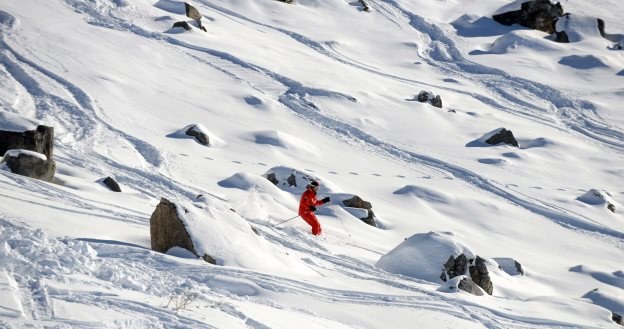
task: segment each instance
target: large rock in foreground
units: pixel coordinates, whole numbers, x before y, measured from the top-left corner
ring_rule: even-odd
[[[55,174],[56,166],[55,161],[47,157],[43,154],[27,150],[10,150],[5,153],[2,163],[4,165],[13,173],[24,176],[49,182],[53,180]]]
[[[364,200],[356,195],[351,198],[341,201],[346,207],[357,208],[366,210],[368,214],[366,217],[360,218],[365,223],[374,227],[377,227],[377,224],[375,220],[375,215],[372,209],[372,204],[369,202]]]
[[[14,149],[20,149],[32,151],[43,154],[49,159],[52,159],[53,155],[53,150],[54,128],[42,125],[40,125],[34,130],[29,130],[20,132],[0,130],[0,154],[4,154],[6,151]]]
[[[532,29],[536,29],[550,34],[555,33],[556,29],[555,26],[557,21],[564,13],[563,9],[560,3],[553,4],[550,0],[535,0],[522,3],[520,10],[516,10],[494,15],[493,19],[501,24],[509,26],[514,24],[518,24]]]

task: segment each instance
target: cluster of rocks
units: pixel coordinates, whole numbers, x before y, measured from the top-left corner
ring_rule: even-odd
[[[194,20],[198,27],[205,32],[208,32],[202,22],[203,15],[199,11],[199,10],[190,4],[185,2],[185,12],[186,16]],[[180,27],[186,30],[191,30],[192,28],[190,24],[186,21],[178,21],[173,24],[172,28]]]
[[[412,99],[406,99],[409,101],[417,101],[423,103],[428,103],[433,106],[435,107],[442,108],[442,101],[440,95],[436,95],[433,93],[429,91],[422,90],[421,92]]]
[[[445,282],[457,277],[462,276],[462,278],[458,285],[458,288],[475,295],[481,296],[483,291],[492,296],[494,286],[490,277],[489,271],[487,267],[488,261],[477,255],[475,258],[469,259],[463,253],[455,257],[452,254],[443,266],[443,270],[440,275],[440,279]],[[521,264],[514,260],[516,270],[516,275],[524,275],[524,271]],[[478,285],[481,289],[476,288]]]
[[[4,155],[2,162],[6,165],[11,172],[21,175],[50,182],[53,180],[56,170],[56,164],[53,158],[53,149],[54,129],[51,127],[40,125],[34,130],[27,130],[22,132],[6,131],[0,130],[0,154]]]

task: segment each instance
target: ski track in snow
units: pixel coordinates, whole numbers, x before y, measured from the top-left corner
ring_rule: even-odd
[[[220,278],[234,278],[251,282],[264,290],[279,294],[299,295],[323,301],[384,307],[388,306],[443,313],[460,319],[479,322],[488,328],[543,328],[551,326],[578,327],[564,322],[543,323],[543,319],[518,318],[466,300],[449,298],[445,294],[420,287],[431,283],[385,272],[352,258],[333,254],[325,250],[315,251],[317,245],[324,243],[302,233],[295,237],[266,226],[261,227],[263,236],[295,252],[301,250],[304,255],[311,251],[321,264],[316,264],[324,271],[334,272],[331,276],[344,275],[368,282],[372,280],[380,284],[399,288],[410,293],[402,295],[390,295],[328,288],[314,284],[240,269],[208,265],[189,265],[177,262],[175,258],[133,246],[48,238],[42,231],[15,226],[6,215],[0,214],[0,224],[0,236],[10,246],[5,268],[11,273],[17,273],[15,279],[22,294],[22,303],[27,313],[27,320],[42,323],[64,323],[80,328],[93,328],[107,325],[143,328],[215,328],[208,324],[185,316],[183,311],[177,313],[161,305],[153,305],[140,301],[119,298],[115,291],[131,290],[166,299],[175,294],[177,287],[185,287],[198,297],[196,304],[208,305],[238,319],[253,328],[272,328],[238,310],[237,304],[255,303],[279,310],[323,317],[296,306],[279,304],[260,297],[242,295],[218,288]],[[60,319],[54,314],[56,301],[76,303],[102,309],[117,311],[123,314],[133,313],[142,315],[131,320],[116,320],[94,323]],[[96,284],[101,291],[86,291],[70,287]],[[88,275],[87,282],[82,275]]]
[[[245,61],[231,54],[221,51],[191,44],[159,32],[148,31],[133,23],[127,22],[111,13],[103,13],[103,9],[92,4],[70,0],[65,1],[77,11],[86,14],[90,24],[123,31],[127,31],[139,36],[163,42],[195,52],[201,52],[203,57],[187,52],[189,56],[214,67],[266,94],[277,99],[287,108],[311,124],[317,126],[339,139],[382,156],[425,167],[442,176],[450,175],[482,190],[506,200],[529,211],[545,217],[566,228],[601,236],[620,248],[624,248],[624,233],[599,224],[586,220],[552,205],[534,201],[512,192],[480,175],[469,170],[435,158],[404,149],[365,132],[356,127],[326,115],[307,97],[312,96],[335,97],[354,102],[358,101],[353,97],[339,92],[307,87],[301,83],[254,64]],[[430,65],[438,67],[443,71],[458,66],[454,73],[469,72],[468,78],[476,82],[485,75],[496,78],[497,88],[510,83],[521,90],[530,90],[541,99],[555,98],[554,106],[561,109],[568,108],[577,110],[590,109],[592,105],[583,101],[571,101],[552,88],[521,79],[511,77],[498,70],[488,68],[469,62],[463,58],[451,39],[438,27],[426,21],[421,17],[406,11],[393,1],[373,2],[377,6],[390,6],[387,11],[399,13],[410,19],[409,24],[414,28],[430,36],[434,42],[443,43],[453,57],[449,59],[439,54],[432,57],[429,61]],[[157,191],[169,194],[173,191],[191,199],[200,191],[181,186],[159,175],[115,163],[100,156],[100,159],[122,171],[136,174],[132,177],[126,177],[148,194],[155,197],[154,186],[158,187]],[[322,50],[323,46],[293,32],[287,34],[303,44],[329,56],[328,52]],[[77,94],[88,111],[97,117],[90,98],[76,87],[72,85],[73,94]],[[209,3],[203,3],[213,9],[228,15],[270,28],[270,26],[256,22],[245,17]],[[101,123],[108,129],[127,138],[124,134],[107,124]],[[489,101],[494,107],[502,108],[494,101]],[[600,130],[595,133],[604,134],[606,130]],[[487,90],[497,89],[490,85]],[[344,64],[344,59],[335,58]],[[284,29],[278,29],[282,33],[287,33]],[[621,136],[616,132],[612,132],[614,136]],[[534,114],[530,118],[537,118]]]

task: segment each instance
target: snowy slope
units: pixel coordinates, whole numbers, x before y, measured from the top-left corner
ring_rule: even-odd
[[[208,30],[172,28],[174,22],[185,20],[183,2],[168,0],[0,0],[0,130],[19,130],[45,124],[55,127],[56,178],[52,184],[0,171],[0,327],[141,328],[539,328],[566,327],[615,328],[610,311],[622,311],[624,242],[624,117],[619,110],[624,99],[624,51],[612,49],[614,42],[601,38],[586,22],[602,18],[610,35],[624,34],[620,0],[563,1],[575,32],[572,44],[553,43],[543,32],[499,25],[490,16],[513,1],[423,0],[367,0],[372,10],[364,13],[358,0],[297,0],[290,5],[270,0],[193,0]],[[162,196],[189,205],[200,195],[223,209],[235,209],[233,228],[254,227],[259,234],[214,243],[243,248],[222,251],[225,266],[213,266],[177,250],[164,255],[150,250],[149,218]],[[514,258],[527,270],[524,277],[495,272],[493,296],[439,292],[433,252],[414,250],[414,257],[390,252],[408,238],[437,232],[487,259]],[[325,234],[314,238],[301,218],[273,226],[296,215],[301,187],[274,186],[263,175],[276,168],[304,173],[321,181],[320,196],[331,195],[334,202],[317,211]],[[371,202],[381,228],[370,227],[358,219],[358,212],[335,203],[343,195],[357,195]],[[501,126],[513,131],[521,147],[483,145],[483,136]],[[214,142],[207,147],[181,135],[191,124],[203,128]],[[422,89],[442,96],[443,109],[413,100]],[[110,192],[100,181],[110,175],[120,183],[123,193]],[[602,198],[615,205],[615,213],[586,195],[592,190],[601,191]],[[424,261],[407,268],[404,256]],[[188,216],[201,222],[200,209]],[[395,270],[379,265],[384,257]]]

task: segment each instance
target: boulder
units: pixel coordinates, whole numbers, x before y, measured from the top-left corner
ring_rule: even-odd
[[[192,29],[188,22],[184,21],[178,21],[173,24],[172,28],[180,27],[185,29],[186,30],[190,30]]]
[[[442,101],[440,96],[436,95],[431,92],[422,90],[415,98],[416,100],[423,103],[426,102],[430,103],[431,105],[435,107],[442,108]]]
[[[34,130],[29,130],[21,132],[9,131],[0,130],[0,154],[4,154],[7,150],[18,149],[28,150],[43,154],[49,159],[53,159],[53,148],[54,128],[42,125],[40,125]]]
[[[528,1],[521,4],[521,9],[498,14],[493,16],[494,20],[501,24],[509,26],[514,24],[518,24],[532,29],[536,29],[551,34],[556,32],[555,26],[556,22],[564,13],[563,9],[560,3],[553,4],[550,0],[536,0],[532,1]]]
[[[363,8],[363,11],[369,12],[370,11],[370,7],[366,0],[359,0],[359,1],[361,4]]]
[[[211,145],[210,144],[209,136],[199,127],[196,125],[192,125],[185,131],[186,135],[193,137],[201,144],[207,146]]]
[[[186,16],[196,21],[198,25],[199,28],[206,32],[207,32],[207,29],[203,26],[202,21],[203,15],[193,6],[188,3],[185,2],[185,10]],[[190,28],[186,29],[190,31]]]
[[[479,296],[484,296],[483,292],[475,282],[471,279],[467,277],[465,277],[458,283],[458,288],[474,295]]]
[[[497,145],[501,143],[503,143],[517,147],[519,147],[519,145],[517,141],[513,135],[512,131],[508,130],[504,128],[501,128],[498,132],[493,135],[486,140],[485,139],[485,143],[492,145]]]
[[[474,261],[474,265],[469,266],[469,271],[471,279],[488,294],[492,296],[493,290],[493,285],[490,278],[488,268],[487,270],[486,261],[478,255]]]
[[[179,209],[175,204],[162,197],[160,202],[151,216],[150,221],[150,228],[151,246],[152,250],[164,253],[174,247],[178,247],[186,249],[192,252],[199,257],[212,264],[216,264],[216,260],[211,256],[206,254],[201,256],[197,255],[193,242],[184,224],[178,214],[178,211],[184,209]]]
[[[47,157],[43,154],[27,150],[10,150],[5,153],[2,163],[6,165],[11,172],[16,174],[50,182],[53,180],[56,167],[55,161]]]
[[[372,210],[372,205],[371,203],[360,198],[360,197],[356,195],[351,198],[341,202],[347,207],[366,209],[368,212],[368,216],[360,219],[365,222],[365,223],[374,227],[377,227],[377,224],[375,220],[375,216]]]
[[[468,258],[463,254],[461,254],[455,258],[452,254],[449,258],[445,264],[444,262],[444,269],[440,275],[440,279],[445,282],[450,279],[454,278],[458,276],[467,274],[468,264]]]
[[[111,190],[115,192],[122,192],[120,187],[118,183],[111,177],[109,176],[102,180],[102,183]]]
[[[624,319],[622,315],[616,313],[612,313],[612,320],[617,324],[624,326]]]

